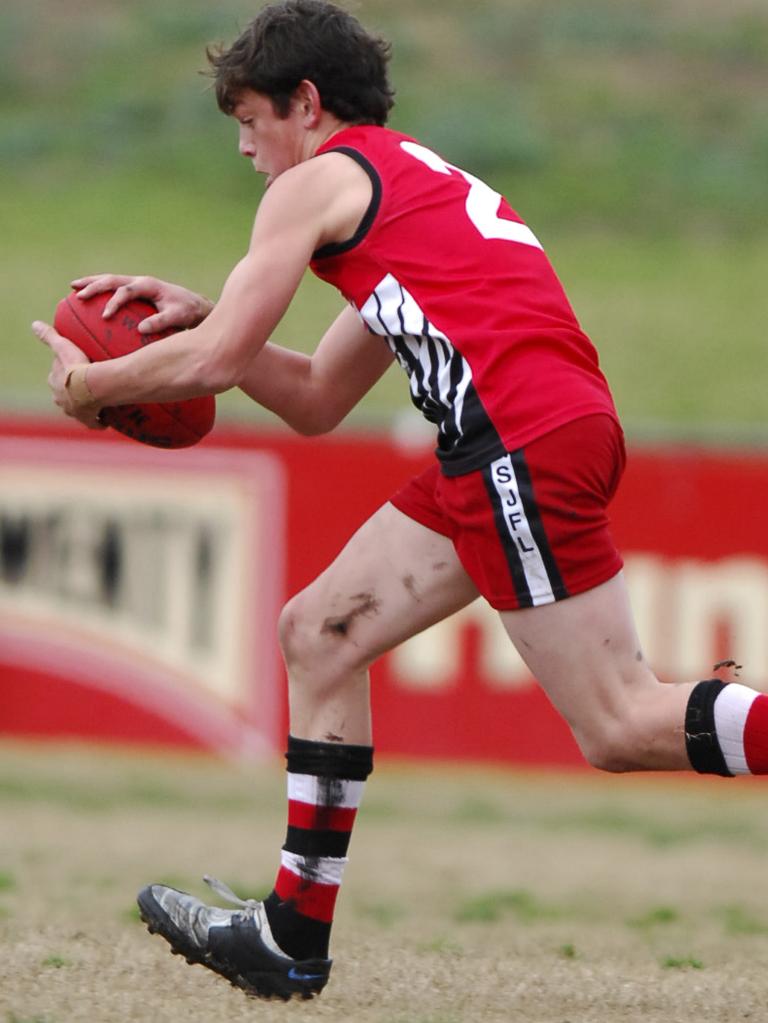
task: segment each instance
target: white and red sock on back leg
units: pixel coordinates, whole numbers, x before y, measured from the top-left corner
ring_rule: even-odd
[[[362,796],[365,780],[372,770],[372,747],[301,740],[289,735],[287,755],[288,785],[288,827],[274,890],[264,902],[273,936],[281,949],[295,959],[327,958],[330,933],[336,899],[343,875],[352,828]]]
[[[693,768],[700,773],[711,773],[729,776],[748,774],[768,774],[768,696],[738,683],[724,683],[716,678],[698,683],[694,688],[689,699],[685,723],[687,752]]]

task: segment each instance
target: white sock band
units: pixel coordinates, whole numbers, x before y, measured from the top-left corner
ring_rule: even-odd
[[[713,709],[716,735],[727,767],[733,775],[742,775],[751,773],[747,764],[743,740],[746,721],[753,702],[760,694],[754,690],[737,683],[730,683],[724,687],[715,700]]]

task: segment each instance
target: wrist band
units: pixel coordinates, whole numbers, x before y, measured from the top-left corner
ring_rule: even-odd
[[[67,371],[64,382],[64,389],[69,396],[73,406],[77,409],[98,405],[88,386],[86,379],[86,374],[89,363],[76,364]]]

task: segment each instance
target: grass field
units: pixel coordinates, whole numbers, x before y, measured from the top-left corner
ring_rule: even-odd
[[[190,968],[140,925],[133,903],[135,891],[150,880],[161,880],[202,893],[202,873],[218,875],[243,895],[258,895],[271,886],[284,827],[284,776],[278,764],[245,768],[198,757],[125,753],[4,741],[0,746],[0,1022],[5,1023],[112,1023],[190,1020],[354,1020],[363,1023],[716,1023],[764,1019],[768,995],[768,891],[764,882],[768,827],[762,786],[739,782],[526,774],[514,771],[381,763],[370,781],[356,829],[337,918],[332,981],[319,1001],[286,1005],[251,1001],[199,967]]]

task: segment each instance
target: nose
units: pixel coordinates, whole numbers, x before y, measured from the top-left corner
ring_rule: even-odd
[[[241,125],[238,141],[238,147],[240,155],[252,159],[255,154],[255,148],[247,133]]]

